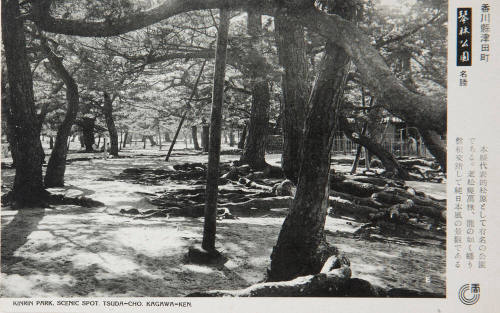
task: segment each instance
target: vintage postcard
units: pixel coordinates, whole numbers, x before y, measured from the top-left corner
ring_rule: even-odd
[[[0,312],[277,312],[497,312],[499,236],[500,130],[497,89],[500,85],[499,36],[500,2],[496,0],[172,0],[40,1],[1,0],[1,231]]]

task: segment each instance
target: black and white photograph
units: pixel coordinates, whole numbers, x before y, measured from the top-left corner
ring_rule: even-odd
[[[486,175],[479,171],[486,167],[488,149],[477,141],[448,137],[449,63],[462,71],[453,72],[463,88],[479,79],[466,69],[480,63],[480,50],[467,50],[469,40],[478,47],[487,36],[471,36],[489,16],[489,7],[451,12],[447,0],[59,0],[2,0],[1,91],[1,256],[0,298],[10,299],[9,308],[29,311],[75,305],[84,312],[80,298],[96,300],[87,308],[128,310],[128,298],[137,299],[136,306],[189,308],[196,297],[420,298],[449,299],[469,305],[479,294],[479,285],[472,281],[460,290],[448,290],[449,267],[465,270],[493,264],[480,256],[482,231],[465,216],[486,211]],[[459,33],[449,27],[449,16],[465,21]],[[447,169],[456,175],[463,168],[464,182],[450,181]],[[469,160],[479,167],[476,173],[458,165]],[[463,220],[463,228],[447,223],[450,215]],[[458,38],[460,57],[454,52],[448,38]],[[447,249],[464,245],[455,261]],[[30,298],[52,298],[65,301],[30,302]],[[472,228],[476,237],[467,236]],[[453,158],[446,153],[453,148]]]

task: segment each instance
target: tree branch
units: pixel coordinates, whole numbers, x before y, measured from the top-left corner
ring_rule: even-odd
[[[394,42],[400,41],[415,34],[423,28],[435,22],[438,18],[442,16],[442,15],[443,14],[439,13],[435,15],[435,16],[425,23],[419,24],[416,27],[409,31],[405,33],[389,38],[385,39],[381,38],[377,40],[375,46],[377,49],[387,45]]]
[[[82,20],[72,20],[55,18],[50,15],[46,1],[32,1],[32,20],[43,30],[61,34],[91,37],[101,37],[114,36],[140,29],[181,13],[197,10],[223,8],[237,9],[238,8],[255,7],[264,10],[270,11],[270,0],[170,0],[166,0],[164,3],[152,9],[145,11],[131,14],[125,17],[115,19],[113,18],[98,22],[90,22]]]

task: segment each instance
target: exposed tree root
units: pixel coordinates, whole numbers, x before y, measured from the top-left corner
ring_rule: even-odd
[[[247,201],[238,203],[230,203],[219,204],[218,215],[219,218],[233,219],[239,216],[250,216],[261,215],[267,213],[273,209],[288,208],[294,198],[286,196],[282,197],[260,198],[251,199]],[[165,206],[157,210],[149,210],[141,213],[138,209],[122,210],[119,212],[125,214],[137,215],[137,218],[165,217],[172,216],[194,217],[195,218],[202,217],[204,213],[204,203],[198,203],[189,205],[176,203],[172,202],[172,206],[166,207]]]
[[[412,297],[441,298],[446,296],[444,294],[440,294],[411,290],[400,288],[386,289],[373,285],[367,281],[357,278],[351,278],[351,273],[350,262],[344,257],[330,256],[319,273],[313,275],[301,276],[289,281],[259,283],[244,289],[238,290],[219,290],[205,291],[192,293],[187,295],[189,297]]]
[[[379,175],[356,175],[344,176],[335,172],[330,178],[330,207],[329,214],[336,217],[350,217],[360,222],[371,223],[362,231],[378,231],[402,234],[413,234],[415,229],[440,229],[444,226],[446,211],[446,201],[435,199],[406,186],[404,181]],[[295,193],[295,185],[287,180],[270,179],[265,171],[255,172],[247,165],[236,166],[225,163],[222,167],[221,179],[233,183],[231,189],[219,189],[218,204],[219,209],[218,218],[236,218],[240,216],[282,216],[290,206]],[[177,190],[156,196],[146,195],[148,200],[160,209],[146,212],[121,212],[125,214],[132,214],[139,218],[181,216],[197,218],[203,216],[205,197],[204,181],[195,181],[195,188]],[[138,179],[141,183],[145,182],[155,184],[166,179],[203,179],[206,174],[206,166],[201,163],[174,164],[173,169],[168,170],[137,168],[125,170],[122,174],[131,179]],[[428,165],[428,161],[405,159],[403,163]]]

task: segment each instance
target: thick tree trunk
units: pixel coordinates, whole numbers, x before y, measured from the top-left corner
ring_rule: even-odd
[[[1,22],[2,26],[2,36],[9,88],[9,105],[12,115],[12,120],[15,132],[14,137],[17,143],[16,162],[16,173],[13,188],[13,199],[21,204],[37,204],[46,194],[43,183],[42,174],[42,166],[43,158],[40,152],[43,150],[41,145],[39,124],[34,103],[33,82],[26,46],[23,21],[18,0],[6,0],[1,2],[2,14]]]
[[[1,86],[2,90],[1,99],[1,109],[3,120],[5,124],[6,128],[5,132],[9,146],[11,156],[13,161],[12,165],[15,169],[16,165],[17,139],[15,137],[15,126],[13,123],[12,112],[9,106],[9,94],[7,86],[7,74],[4,66],[2,69],[2,77]]]
[[[407,122],[407,123],[420,129],[434,130],[441,134],[446,133],[446,100],[438,98],[423,96],[409,90],[395,77],[380,54],[371,44],[371,39],[351,22],[342,18],[338,15],[329,15],[311,9],[309,13],[304,12],[302,19],[306,27],[335,42],[342,46],[353,59],[362,82],[370,91],[376,95],[379,102],[391,113]]]
[[[275,32],[280,64],[285,68],[282,77],[283,102],[282,113],[283,141],[282,168],[287,179],[297,184],[300,162],[300,147],[302,140],[306,111],[307,98],[309,94],[309,88],[307,78],[307,74],[308,70],[307,66],[304,33],[304,29],[295,19],[291,18],[285,13],[278,11],[275,17]]]
[[[197,133],[197,126],[193,125],[192,127],[191,125],[191,131],[193,142],[194,148],[195,150],[199,150],[201,149],[198,142]]]
[[[209,134],[210,126],[205,124],[205,125],[202,126],[202,146],[203,152],[208,152],[209,148]]]
[[[60,187],[64,186],[64,178],[67,154],[69,147],[69,139],[72,127],[75,121],[78,112],[79,100],[78,86],[73,78],[66,69],[60,59],[50,49],[45,38],[41,38],[41,45],[51,64],[54,69],[63,81],[66,87],[67,110],[64,119],[58,129],[54,146],[48,163],[44,182],[46,187]]]
[[[259,170],[264,168],[268,165],[265,160],[265,151],[269,120],[269,114],[270,100],[269,85],[265,75],[266,71],[265,67],[266,65],[265,59],[260,55],[259,48],[261,46],[259,37],[262,31],[261,16],[249,9],[247,21],[247,31],[250,36],[249,73],[251,81],[252,97],[251,114],[248,129],[248,135],[240,162],[248,164],[254,169]]]
[[[265,160],[265,152],[267,137],[269,118],[269,101],[270,99],[268,81],[259,81],[261,82],[256,82],[252,88],[252,101],[251,114],[245,146],[241,160],[242,162],[250,165],[254,169],[259,170],[264,168],[268,165]]]
[[[306,120],[303,144],[301,150],[301,164],[298,183],[295,197],[289,213],[281,229],[277,243],[273,250],[271,257],[271,267],[268,273],[268,281],[276,281],[289,280],[298,276],[318,273],[326,259],[328,251],[325,249],[324,226],[327,212],[329,187],[330,155],[333,134],[335,129],[336,113],[341,102],[349,63],[349,58],[344,50],[332,43],[328,43],[318,76],[315,81],[309,103],[310,110]]]
[[[217,37],[216,55],[214,73],[212,100],[211,120],[208,163],[207,172],[206,196],[202,248],[207,251],[215,251],[216,220],[217,208],[218,182],[220,175],[219,167],[221,136],[221,130],[222,108],[224,100],[224,88],[226,61],[227,45],[230,15],[230,11],[225,9],[220,9],[220,19]]]
[[[110,138],[110,149],[109,154],[118,157],[119,148],[118,135],[116,127],[114,122],[113,115],[112,100],[107,92],[104,92],[104,102],[103,111],[105,118]]]
[[[242,131],[238,144],[238,148],[240,149],[244,149],[245,144],[246,140],[247,132],[247,125],[245,122],[245,124]]]
[[[85,151],[88,152],[92,152],[94,151],[93,146],[95,143],[95,137],[94,133],[95,123],[95,118],[83,117],[82,122],[82,126],[83,142],[85,147]]]
[[[440,137],[436,132],[429,130],[425,130],[419,129],[420,132],[426,147],[431,153],[435,158],[440,165],[443,172],[446,173],[447,169],[447,158],[446,145],[441,142]]]
[[[359,134],[355,133],[345,116],[340,116],[339,119],[340,128],[343,130],[345,135],[353,142],[363,146],[371,153],[378,157],[382,163],[384,167],[387,172],[391,172],[395,176],[405,180],[409,179],[409,176],[407,170],[403,168],[392,154],[384,149],[384,147],[368,137],[363,134]],[[366,157],[364,162],[368,162],[368,157]]]

